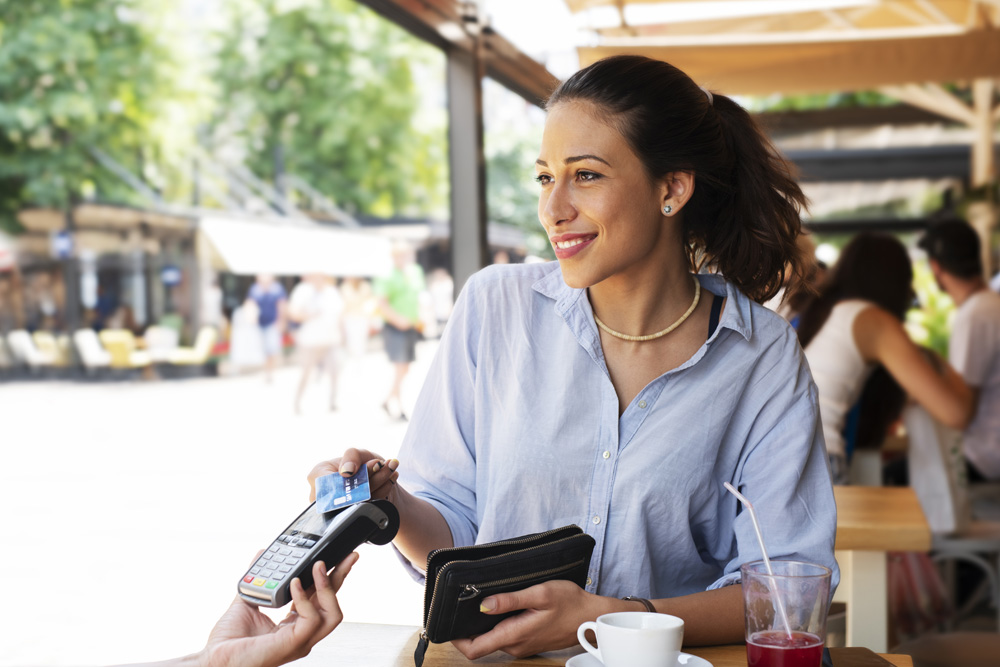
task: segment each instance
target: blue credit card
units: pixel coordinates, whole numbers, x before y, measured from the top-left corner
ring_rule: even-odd
[[[360,470],[353,477],[344,477],[338,473],[327,475],[316,479],[316,510],[320,513],[342,509],[351,505],[368,500],[371,496],[367,466],[362,465]]]

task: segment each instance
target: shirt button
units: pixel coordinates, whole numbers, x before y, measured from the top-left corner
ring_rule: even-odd
[[[604,451],[603,454],[603,458],[605,459],[609,459],[610,457],[610,452],[608,451]]]
[[[599,516],[595,515],[592,520],[592,521],[595,525],[600,523],[601,520]]]
[[[647,403],[645,400],[641,400],[638,404],[638,405],[640,409],[644,409],[647,407]]]
[[[586,581],[586,583],[588,586],[592,585],[592,580],[589,576]]]

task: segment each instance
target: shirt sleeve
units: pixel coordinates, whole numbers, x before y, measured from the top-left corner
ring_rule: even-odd
[[[419,396],[399,454],[401,483],[410,492],[434,506],[450,526],[454,546],[474,545],[478,529],[476,494],[475,391],[480,320],[476,303],[476,282],[474,277],[463,290],[443,334],[436,357],[432,363]]]
[[[733,484],[754,505],[769,558],[773,560],[798,560],[822,565],[832,569],[831,596],[839,581],[839,571],[833,554],[836,529],[836,509],[819,412],[816,387],[803,357],[790,378],[778,378],[766,375],[758,386],[768,386],[772,395],[765,401],[750,430],[746,453],[736,471]],[[762,559],[762,554],[750,514],[737,499],[731,496],[721,504],[736,515],[732,522],[736,545],[735,556],[726,564],[723,575],[708,588],[716,588],[740,582],[740,564]]]
[[[956,317],[949,341],[949,362],[963,378],[966,382],[974,387],[982,387],[990,370],[989,351],[981,345],[977,348],[971,341],[986,341],[995,340],[1000,333],[1000,327],[996,322],[984,317],[976,317],[974,312],[968,315],[961,313]]]

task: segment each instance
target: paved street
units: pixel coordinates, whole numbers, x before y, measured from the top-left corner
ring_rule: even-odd
[[[271,385],[261,375],[162,381],[93,382],[37,381],[0,383],[0,434],[4,464],[0,470],[0,528],[5,601],[0,607],[3,641],[0,666],[79,666],[155,660],[199,650],[213,624],[234,596],[237,581],[258,549],[265,547],[308,503],[307,473],[317,461],[336,456],[348,446],[363,446],[394,457],[407,425],[390,420],[379,407],[392,374],[380,349],[352,362],[342,375],[340,410],[326,412],[326,384],[310,383],[301,417],[291,411],[298,368],[281,368]],[[423,589],[405,574],[390,548],[364,545],[360,561],[339,596],[348,621],[420,625]],[[412,405],[437,343],[424,342],[405,388],[404,404]]]

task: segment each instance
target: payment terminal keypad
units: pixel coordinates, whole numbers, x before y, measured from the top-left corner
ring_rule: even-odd
[[[274,589],[279,585],[306,554],[309,547],[315,545],[315,541],[307,539],[282,535],[257,560],[244,578],[243,582],[268,589]],[[297,548],[291,544],[300,545],[306,548]]]

